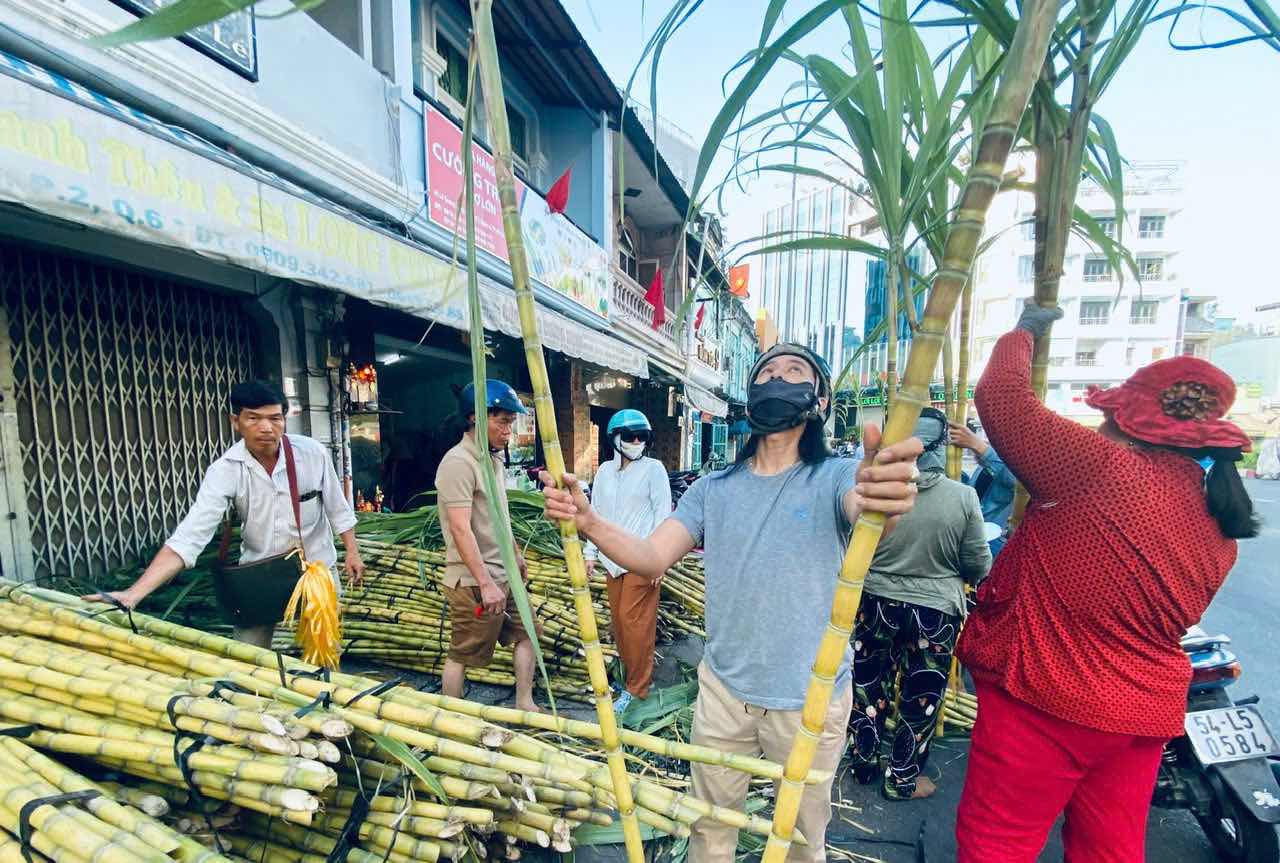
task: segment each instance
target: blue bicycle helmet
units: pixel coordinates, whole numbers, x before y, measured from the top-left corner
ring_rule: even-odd
[[[490,410],[504,410],[519,414],[527,414],[527,410],[512,387],[506,383],[498,380],[488,379],[486,383],[486,394],[485,399],[486,407]],[[475,392],[473,384],[468,383],[461,391],[459,395],[459,407],[464,416],[470,414],[474,411],[474,404]]]
[[[652,427],[646,416],[641,411],[633,409],[623,409],[614,414],[607,425],[607,435],[612,436],[615,432],[623,430],[642,431],[652,431]]]

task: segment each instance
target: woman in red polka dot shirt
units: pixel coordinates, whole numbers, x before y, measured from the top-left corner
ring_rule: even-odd
[[[1068,862],[1141,863],[1147,814],[1163,743],[1181,732],[1191,668],[1178,643],[1188,626],[1197,623],[1236,559],[1236,539],[1257,534],[1252,504],[1234,466],[1250,442],[1239,428],[1221,418],[1234,401],[1234,384],[1222,371],[1202,360],[1181,356],[1146,366],[1117,388],[1089,391],[1087,403],[1103,412],[1105,421],[1097,432],[1055,414],[1038,401],[1029,382],[1033,340],[1062,312],[1029,305],[1015,330],[999,340],[975,392],[975,402],[992,444],[1031,493],[1025,518],[978,592],[978,606],[966,624],[957,652],[976,681],[980,707],[957,824],[960,863],[1018,863],[1035,861],[1057,816],[1066,811],[1063,839]]]

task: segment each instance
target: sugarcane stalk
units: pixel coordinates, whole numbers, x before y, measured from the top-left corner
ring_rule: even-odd
[[[1061,128],[1058,105],[1037,105],[1035,126],[1036,136],[1035,229],[1036,233],[1034,302],[1042,308],[1056,308],[1082,168],[1093,106],[1091,91],[1092,61],[1106,17],[1093,8],[1082,6],[1079,47],[1072,62],[1072,102],[1065,129]],[[1043,402],[1047,392],[1052,326],[1052,321],[1043,336],[1036,338],[1032,355],[1031,384],[1038,398]],[[1009,527],[1014,529],[1021,524],[1030,496],[1020,481],[1016,486]],[[1053,66],[1046,62],[1043,73],[1045,79],[1056,83]],[[1117,212],[1117,231],[1123,220],[1123,212]]]
[[[886,351],[886,389],[883,407],[884,415],[887,419],[892,404],[896,399],[898,389],[897,380],[898,336],[898,289],[897,285],[898,275],[897,258],[898,252],[895,246],[885,264],[886,334],[888,340]]]
[[[954,419],[955,400],[954,389],[954,341],[952,335],[953,325],[948,324],[944,337],[942,352],[944,392],[944,412],[949,422]],[[958,480],[961,474],[958,448],[949,445],[946,450],[945,469],[945,475],[952,480]]]
[[[1027,0],[1021,14],[989,116],[963,188],[920,328],[915,336],[899,398],[889,413],[881,443],[888,447],[910,437],[921,408],[929,402],[928,388],[941,346],[942,334],[972,269],[973,260],[984,229],[986,215],[998,188],[1037,74],[1045,60],[1048,43],[1055,24],[1057,4],[1051,0]],[[782,863],[789,852],[806,776],[823,730],[838,669],[848,646],[867,571],[887,520],[881,513],[860,514],[842,566],[828,625],[815,660],[798,731],[777,794],[771,834],[764,849],[762,863]]]
[[[514,290],[516,294],[528,369],[535,396],[535,411],[547,467],[557,486],[563,486],[566,469],[559,441],[553,400],[536,315],[536,302],[531,289],[516,196],[510,138],[490,0],[472,0],[472,16],[479,56],[479,66],[494,155],[496,176]],[[603,744],[622,824],[628,863],[643,863],[644,851],[619,736],[590,593],[587,573],[576,525],[569,520],[558,525],[578,614],[581,638],[586,654]]]

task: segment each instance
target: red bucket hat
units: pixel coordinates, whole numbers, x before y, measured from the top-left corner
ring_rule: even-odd
[[[1228,375],[1207,361],[1195,357],[1180,356],[1155,362],[1139,370],[1121,385],[1105,389],[1095,386],[1089,388],[1085,403],[1096,409],[1112,412],[1112,419],[1121,430],[1133,438],[1159,445],[1195,449],[1209,447],[1251,449],[1250,440],[1238,426],[1222,418],[1235,400],[1235,386]]]

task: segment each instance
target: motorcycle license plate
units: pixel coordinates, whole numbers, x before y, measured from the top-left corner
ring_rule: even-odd
[[[1202,764],[1212,764],[1270,756],[1277,753],[1277,745],[1262,717],[1254,706],[1242,706],[1199,711],[1186,714],[1184,721],[1185,732]]]

